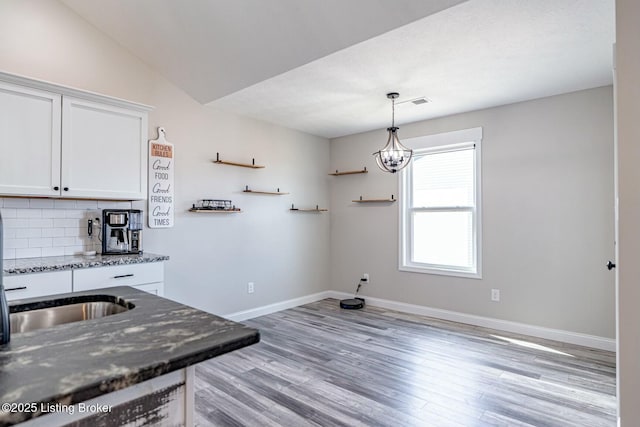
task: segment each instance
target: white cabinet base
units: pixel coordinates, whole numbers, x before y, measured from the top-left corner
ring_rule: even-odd
[[[78,269],[39,273],[33,273],[5,276],[3,282],[7,297],[9,301],[67,293],[119,286],[131,286],[143,291],[159,296],[164,296],[164,262],[151,262],[147,263]]]
[[[21,299],[51,295],[72,292],[72,271],[65,271],[38,273],[5,276],[3,279],[7,300],[12,301]]]
[[[20,424],[25,427],[56,427],[65,425],[73,422],[78,427],[108,427],[116,425],[127,427],[133,427],[143,425],[165,427],[182,425],[187,426],[193,426],[194,401],[194,387],[195,365],[194,365],[93,399],[69,407],[51,407],[52,410],[61,409]],[[81,412],[82,408],[90,411]]]
[[[73,270],[73,291],[79,291],[118,286],[137,286],[160,282],[164,282],[164,264],[161,262],[151,262],[153,263],[131,264],[114,266],[100,267]]]

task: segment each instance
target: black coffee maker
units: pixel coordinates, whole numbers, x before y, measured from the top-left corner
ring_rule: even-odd
[[[143,223],[141,210],[105,209],[102,214],[102,254],[138,254],[142,252],[142,233]]]

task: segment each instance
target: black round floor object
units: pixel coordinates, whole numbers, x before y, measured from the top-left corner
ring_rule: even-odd
[[[344,299],[340,301],[340,307],[343,309],[362,309],[364,306],[364,299],[362,298],[356,298],[358,297],[351,299]]]

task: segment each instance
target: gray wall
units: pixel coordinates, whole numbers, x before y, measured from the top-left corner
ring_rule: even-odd
[[[378,171],[371,154],[386,142],[386,132],[382,130],[335,139],[331,143],[331,169],[351,169],[367,166],[369,174],[333,178],[331,189],[331,257],[333,289],[352,292],[362,273],[370,273],[372,283],[360,291],[368,296],[604,337],[615,336],[614,275],[603,267],[613,256],[613,120],[612,86],[589,90],[399,126],[401,139],[481,126],[483,130],[483,279],[477,280],[398,271],[398,205],[374,206],[354,204],[351,200],[360,197],[387,197],[398,192],[397,176]],[[501,289],[501,302],[490,302],[490,288]]]

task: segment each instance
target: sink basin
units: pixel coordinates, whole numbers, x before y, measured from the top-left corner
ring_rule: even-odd
[[[125,312],[134,307],[132,303],[127,303],[118,298],[111,296],[93,296],[91,300],[78,302],[78,298],[66,300],[53,300],[43,302],[47,307],[30,309],[23,306],[12,306],[10,315],[11,333],[22,333],[40,329],[49,328],[57,325],[99,318]]]

